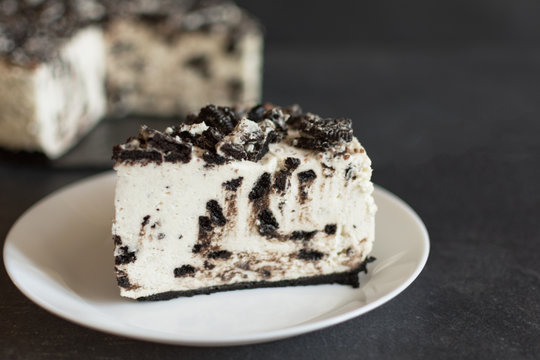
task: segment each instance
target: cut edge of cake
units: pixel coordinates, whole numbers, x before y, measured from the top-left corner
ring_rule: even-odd
[[[105,49],[102,30],[94,25],[79,30],[59,48],[56,57],[50,61],[32,66],[18,66],[0,60],[0,110],[0,123],[2,127],[0,134],[0,143],[3,147],[13,150],[35,151],[42,152],[51,159],[57,158],[68,150],[104,116],[106,108],[105,85]]]

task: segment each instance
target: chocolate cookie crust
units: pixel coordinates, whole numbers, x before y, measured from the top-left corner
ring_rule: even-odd
[[[357,267],[351,271],[310,277],[304,277],[292,280],[270,281],[246,282],[214,286],[192,290],[182,291],[171,291],[144,297],[137,298],[137,301],[153,301],[168,300],[180,297],[191,297],[197,295],[206,294],[206,295],[218,292],[248,289],[265,288],[291,286],[302,286],[328,284],[335,284],[349,285],[355,288],[359,288],[359,272],[367,273],[367,264],[374,261],[375,257],[368,257]]]

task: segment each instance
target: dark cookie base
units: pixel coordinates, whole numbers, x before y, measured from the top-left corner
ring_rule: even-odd
[[[335,273],[331,274],[309,277],[304,277],[290,280],[272,281],[267,281],[245,282],[215,286],[183,291],[170,291],[144,297],[137,298],[138,301],[153,301],[168,300],[179,297],[189,297],[202,294],[209,294],[217,292],[237,290],[248,289],[278,287],[317,285],[338,283],[336,284],[349,285],[355,288],[359,288],[359,272],[367,272],[366,264],[375,260],[369,256],[364,262],[350,272]]]

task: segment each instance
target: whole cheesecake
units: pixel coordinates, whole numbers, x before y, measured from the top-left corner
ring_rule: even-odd
[[[161,132],[143,126],[137,136],[114,148],[113,155],[117,177],[113,231],[116,278],[122,296],[142,300],[160,300],[227,290],[277,286],[337,283],[359,287],[359,272],[365,271],[373,244],[376,206],[372,197],[371,162],[364,149],[353,135],[351,119],[322,117],[301,111],[298,106],[284,108],[267,104],[241,110],[210,105],[202,109],[198,115],[189,116],[184,123]]]

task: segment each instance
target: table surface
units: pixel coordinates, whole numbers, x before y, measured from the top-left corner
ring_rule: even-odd
[[[534,359],[540,355],[540,190],[540,50],[508,46],[441,49],[426,48],[398,49],[330,47],[326,50],[281,46],[266,50],[264,99],[280,104],[299,103],[307,110],[325,115],[353,117],[356,134],[373,160],[374,182],[392,191],[411,205],[425,222],[431,238],[431,251],[427,266],[415,282],[399,296],[371,312],[337,326],[276,342],[238,347],[204,348],[163,345],[105,334],[76,325],[55,316],[35,305],[17,290],[8,277],[3,266],[0,272],[0,358],[49,359],[75,358],[80,359],[166,358],[230,359],[243,358],[272,359],[294,358],[299,359],[414,359],[421,358]],[[0,239],[4,239],[13,223],[28,207],[47,194],[69,183],[110,168],[110,147],[134,132],[140,119],[101,123],[75,150],[56,162],[0,160]]]

